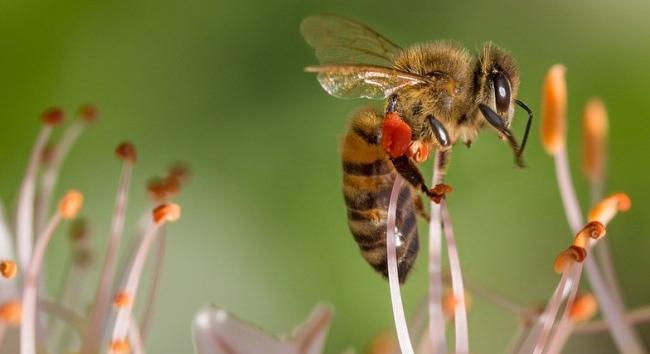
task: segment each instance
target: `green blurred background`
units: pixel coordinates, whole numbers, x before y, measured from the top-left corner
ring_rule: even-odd
[[[303,16],[323,12],[339,13],[360,20],[402,45],[436,39],[456,39],[474,51],[489,39],[510,50],[521,66],[520,97],[538,113],[541,81],[547,68],[557,62],[567,65],[570,103],[570,150],[575,180],[585,208],[589,190],[579,169],[579,117],[585,100],[594,95],[606,100],[611,120],[610,163],[608,189],[628,191],[634,202],[633,210],[612,223],[609,234],[628,305],[639,306],[650,301],[650,195],[649,182],[650,121],[649,116],[650,3],[642,1],[521,2],[517,1],[461,2],[313,1],[253,2],[154,0],[76,1],[0,1],[0,194],[7,205],[13,204],[32,143],[39,128],[38,115],[46,106],[61,105],[72,111],[82,102],[95,102],[102,111],[101,120],[82,137],[63,168],[59,192],[75,186],[84,192],[98,250],[104,247],[120,166],[112,151],[125,138],[135,142],[140,152],[126,226],[132,230],[147,201],[144,190],[147,178],[161,173],[170,161],[185,160],[192,166],[193,178],[180,199],[183,209],[183,220],[171,227],[161,295],[148,347],[151,353],[191,353],[190,324],[194,312],[205,303],[214,303],[275,333],[285,333],[305,317],[315,303],[325,301],[337,310],[326,353],[337,353],[350,346],[362,351],[374,333],[392,325],[387,285],[361,258],[345,224],[337,143],[351,110],[369,102],[337,100],[324,94],[314,78],[301,69],[317,61],[297,30]],[[539,146],[539,120],[535,122],[525,170],[514,170],[510,150],[491,133],[486,133],[469,149],[456,147],[448,180],[456,189],[450,201],[465,276],[531,306],[549,297],[559,277],[550,268],[556,253],[568,245],[569,235],[555,183],[552,161]],[[516,327],[517,319],[476,297],[470,317],[470,335],[475,353],[501,353]],[[426,255],[423,251],[412,277],[403,289],[408,312],[414,308],[426,292]],[[615,349],[607,336],[576,337],[567,352],[611,353]],[[46,258],[51,289],[61,275],[68,242],[59,236]],[[650,343],[650,326],[640,327]],[[514,124],[517,133],[523,129],[522,121]]]

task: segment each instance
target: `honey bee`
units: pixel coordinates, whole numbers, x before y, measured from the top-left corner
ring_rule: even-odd
[[[399,281],[404,282],[417,256],[419,245],[416,223],[416,213],[426,217],[418,191],[422,192],[438,203],[451,188],[442,184],[428,188],[416,164],[425,161],[433,149],[442,153],[442,158],[458,140],[469,147],[484,127],[491,127],[511,146],[517,166],[524,167],[522,155],[531,125],[532,111],[522,102],[516,99],[519,87],[519,76],[515,62],[509,54],[490,42],[486,43],[475,58],[457,43],[446,41],[417,44],[403,49],[363,24],[336,15],[318,15],[305,18],[300,25],[302,35],[313,49],[321,65],[306,67],[306,72],[314,72],[326,93],[339,98],[385,99],[384,112],[368,107],[354,113],[342,143],[343,192],[347,208],[348,224],[364,258],[377,271],[387,277],[386,242],[387,211],[391,189],[398,174],[410,183],[403,185],[399,195],[396,219],[396,237]],[[529,114],[521,146],[510,130],[516,103]],[[448,159],[443,157],[438,165],[444,170]]]

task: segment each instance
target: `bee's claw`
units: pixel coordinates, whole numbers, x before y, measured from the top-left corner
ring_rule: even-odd
[[[445,184],[438,184],[431,189],[426,192],[427,194],[434,203],[439,204],[440,204],[442,200],[446,197],[446,194],[452,192],[453,188],[449,185]]]

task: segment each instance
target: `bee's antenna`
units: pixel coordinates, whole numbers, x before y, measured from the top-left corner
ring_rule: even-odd
[[[533,114],[532,110],[522,101],[515,99],[515,103],[518,105],[528,113],[528,118],[522,142],[521,148],[519,152],[519,156],[521,156],[522,155],[527,142],[532,122]]]

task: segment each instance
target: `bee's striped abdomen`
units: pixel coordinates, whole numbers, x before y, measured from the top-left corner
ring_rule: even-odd
[[[349,130],[343,139],[342,154],[343,180],[343,193],[348,212],[348,225],[363,256],[374,269],[387,277],[386,244],[386,230],[387,212],[391,190],[397,174],[380,144],[382,119],[380,115],[370,108],[356,113],[352,118]],[[413,200],[415,196],[413,189],[410,185],[404,184],[399,194],[396,223],[398,240],[397,245],[398,268],[400,281],[404,281],[415,260],[419,246]]]

